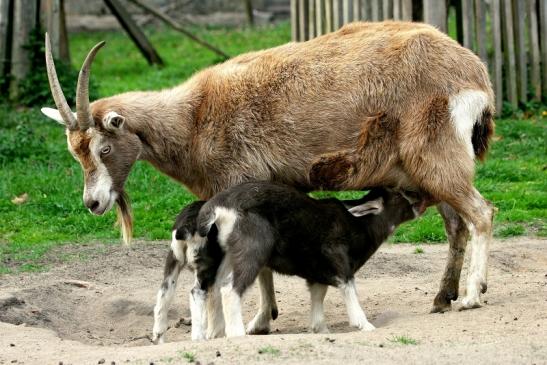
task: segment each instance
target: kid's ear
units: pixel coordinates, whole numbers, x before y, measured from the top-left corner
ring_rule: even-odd
[[[383,204],[383,198],[380,197],[374,200],[368,201],[367,202],[353,207],[348,210],[352,215],[356,217],[360,217],[365,215],[372,214],[376,215],[382,212],[384,207]]]
[[[125,121],[125,118],[121,115],[113,111],[112,111],[108,113],[107,113],[105,117],[103,119],[103,124],[106,129],[111,131],[115,131],[121,129]]]

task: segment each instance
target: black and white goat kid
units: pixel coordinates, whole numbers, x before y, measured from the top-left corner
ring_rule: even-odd
[[[214,338],[225,334],[229,337],[245,335],[241,309],[241,297],[264,267],[282,274],[299,276],[307,280],[311,296],[311,328],[313,332],[328,332],[324,317],[323,302],[329,285],[339,288],[345,300],[350,325],[365,331],[373,330],[374,326],[370,324],[358,301],[354,280],[354,275],[394,230],[401,223],[415,218],[425,210],[425,201],[382,188],[375,188],[361,199],[341,201],[334,199],[315,200],[289,186],[267,182],[250,182],[236,186],[218,194],[207,202],[195,202],[183,209],[175,223],[171,248],[165,267],[164,280],[157,297],[153,335],[155,343],[162,342],[167,326],[167,310],[173,296],[178,275],[185,263],[194,271],[196,280],[190,295],[190,308],[192,315],[192,339]],[[269,331],[269,316],[265,316],[264,331]],[[256,323],[251,323],[249,328],[257,328]],[[274,320],[278,313],[271,313]]]

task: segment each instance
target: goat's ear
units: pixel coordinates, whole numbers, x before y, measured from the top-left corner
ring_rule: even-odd
[[[56,109],[47,107],[43,107],[42,109],[41,107],[41,112],[47,117],[56,121],[60,124],[64,126],[66,126],[66,124],[62,117],[61,118],[60,112]],[[76,113],[73,113],[75,117],[76,117]]]
[[[107,113],[105,117],[103,119],[103,124],[106,129],[112,131],[116,131],[121,129],[124,124],[125,120],[125,118],[121,115],[113,111]]]
[[[374,200],[368,201],[362,204],[353,207],[348,210],[354,217],[359,217],[370,214],[376,214],[374,215],[380,214],[383,210],[384,206],[383,205],[383,198],[380,197]]]

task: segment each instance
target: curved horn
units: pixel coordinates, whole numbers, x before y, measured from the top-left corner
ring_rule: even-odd
[[[59,81],[57,75],[51,51],[51,44],[47,32],[45,35],[45,52],[47,73],[51,92],[56,106],[68,129],[73,130],[77,128],[77,121],[68,104],[64,95]]]
[[[93,126],[93,120],[90,109],[89,96],[89,77],[91,65],[98,51],[105,45],[104,40],[94,46],[88,54],[79,73],[76,95],[76,101],[77,119],[81,130],[84,130]]]

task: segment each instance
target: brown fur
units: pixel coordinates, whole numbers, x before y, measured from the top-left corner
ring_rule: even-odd
[[[301,43],[290,43],[279,47],[245,54],[200,72],[183,84],[172,89],[155,92],[131,92],[95,101],[90,107],[98,133],[109,138],[114,149],[124,151],[116,158],[122,162],[104,161],[110,173],[116,176],[116,188],[121,189],[131,167],[137,158],[148,161],[161,171],[185,185],[201,199],[207,199],[230,186],[251,179],[280,181],[307,190],[317,188],[316,184],[337,189],[355,189],[377,185],[396,185],[423,190],[437,200],[449,203],[466,222],[475,222],[479,233],[489,233],[486,202],[473,187],[474,158],[466,151],[470,141],[462,141],[452,123],[449,110],[452,98],[468,90],[484,92],[486,103],[473,138],[473,146],[478,157],[484,156],[493,127],[494,98],[486,68],[477,56],[429,25],[401,22],[350,23],[338,31]],[[111,135],[101,127],[101,119],[111,110],[125,117],[126,122],[120,131]],[[451,243],[462,240],[449,237]]]

